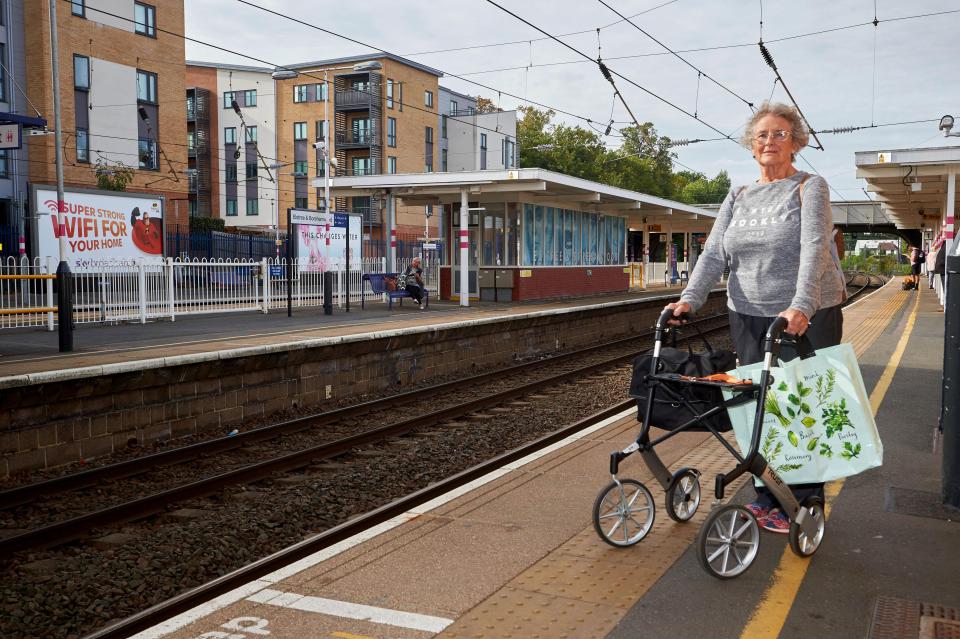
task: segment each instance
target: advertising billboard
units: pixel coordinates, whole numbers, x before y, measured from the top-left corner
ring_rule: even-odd
[[[361,258],[362,238],[362,221],[360,216],[335,213],[330,228],[330,244],[328,248],[325,244],[326,237],[325,226],[298,223],[297,212],[295,209],[291,214],[291,220],[296,225],[297,239],[297,257],[307,258],[306,264],[300,268],[305,272],[322,272],[328,269],[328,259],[331,264],[330,269],[342,268],[345,261],[347,246],[347,233],[349,224],[349,250],[352,264]],[[327,214],[317,212],[313,215],[324,216]]]
[[[145,194],[71,189],[65,191],[64,198],[66,210],[63,228],[58,225],[56,189],[45,186],[35,186],[33,199],[36,218],[37,257],[51,256],[59,261],[59,239],[62,232],[66,240],[66,254],[64,258],[74,272],[92,272],[108,265],[135,264],[141,259],[146,262],[157,261],[163,259],[163,203],[161,198]]]

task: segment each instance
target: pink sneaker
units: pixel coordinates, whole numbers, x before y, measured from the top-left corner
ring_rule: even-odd
[[[771,512],[772,508],[771,506],[762,504],[758,502],[752,502],[744,507],[759,521],[769,516]]]
[[[769,515],[758,522],[762,528],[768,531],[780,534],[788,534],[790,527],[790,521],[781,511],[777,510],[770,513]]]

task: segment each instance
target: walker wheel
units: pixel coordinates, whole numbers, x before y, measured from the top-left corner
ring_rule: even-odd
[[[731,579],[744,573],[752,564],[758,552],[760,541],[760,530],[755,518],[746,508],[736,505],[727,505],[713,511],[707,518],[700,531],[697,542],[697,556],[703,568],[710,574],[719,579]]]
[[[674,473],[673,478],[666,492],[666,510],[670,518],[677,522],[683,523],[690,520],[696,512],[700,503],[701,495],[698,472],[689,468],[683,468]]]
[[[596,531],[603,541],[617,547],[627,547],[636,544],[646,536],[652,527],[655,517],[655,509],[653,497],[649,490],[640,482],[632,479],[625,479],[608,485],[598,496],[593,506],[593,524]]]
[[[815,532],[811,537],[807,535],[797,521],[791,521],[788,537],[791,548],[795,554],[801,557],[809,557],[817,551],[822,542],[825,530],[825,518],[822,500],[818,497],[808,497],[800,507],[806,509],[808,517],[813,517]]]

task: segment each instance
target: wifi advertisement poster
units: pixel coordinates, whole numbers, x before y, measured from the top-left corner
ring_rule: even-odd
[[[62,228],[58,222],[56,190],[38,186],[34,191],[36,221],[37,255],[42,258],[50,256],[59,261],[59,240],[62,234],[66,241],[66,254],[64,258],[74,272],[93,272],[109,266],[132,265],[139,261],[156,262],[163,258],[163,204],[160,198],[135,193],[109,194],[99,191],[69,190],[65,192],[65,218]]]

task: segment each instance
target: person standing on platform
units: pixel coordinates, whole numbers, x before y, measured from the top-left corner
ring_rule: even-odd
[[[795,154],[806,146],[810,134],[801,115],[794,107],[777,103],[764,103],[748,121],[741,143],[750,150],[758,165],[760,176],[755,182],[731,189],[719,211],[703,251],[678,302],[667,304],[680,324],[680,316],[700,308],[726,268],[730,268],[727,295],[731,334],[741,366],[763,360],[763,338],[776,316],[787,319],[786,333],[807,336],[816,350],[841,343],[843,320],[841,306],[845,291],[844,279],[834,260],[833,226],[828,183],[821,177],[800,171],[793,165]],[[790,522],[767,489],[758,486],[756,500],[747,507],[765,530],[787,534]],[[823,483],[790,486],[799,502],[813,495],[823,498]],[[794,350],[785,344],[780,356],[785,362],[797,356]]]
[[[419,306],[422,311],[424,308],[423,300],[424,292],[424,285],[422,276],[421,259],[419,256],[414,258],[403,274],[406,290]]]
[[[911,274],[914,290],[919,290],[920,275],[921,273],[922,265],[925,259],[925,255],[922,249],[913,245],[911,248]]]

